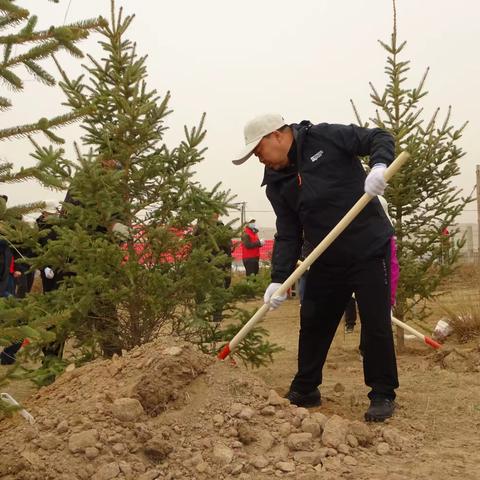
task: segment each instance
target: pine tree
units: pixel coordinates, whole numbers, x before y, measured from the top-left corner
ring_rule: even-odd
[[[465,154],[458,144],[467,123],[456,129],[450,122],[451,106],[442,122],[438,123],[439,109],[437,109],[429,121],[424,121],[421,101],[427,94],[425,84],[428,73],[428,68],[415,88],[406,87],[410,61],[400,59],[407,42],[399,42],[397,36],[396,6],[394,1],[393,32],[389,43],[379,42],[388,53],[385,71],[389,80],[382,94],[370,83],[372,103],[377,107],[375,117],[370,119],[374,126],[387,130],[394,136],[397,156],[403,150],[410,151],[411,159],[389,183],[385,194],[396,233],[400,271],[400,280],[394,314],[401,320],[413,319],[422,320],[428,313],[425,301],[433,297],[442,279],[452,273],[463,242],[454,239],[459,230],[456,220],[468,203],[472,201],[472,196],[463,196],[461,189],[453,186],[453,180],[460,172],[459,161]],[[397,333],[398,348],[403,348],[403,330],[399,329]],[[359,124],[363,123],[352,101],[353,108]]]
[[[24,82],[17,71],[22,68],[36,80],[49,86],[53,86],[57,83],[52,75],[41,64],[55,53],[65,51],[77,58],[82,58],[83,54],[76,44],[83,39],[87,38],[90,32],[105,21],[101,18],[83,21],[58,27],[52,26],[47,30],[36,30],[38,18],[13,0],[0,0],[0,46],[3,46],[3,57],[0,63],[0,77],[7,88],[15,93],[24,90]],[[21,216],[34,211],[43,206],[43,201],[9,208],[2,202],[0,206],[0,238],[11,245],[26,243],[29,247],[36,233],[27,224],[21,221]],[[56,116],[51,119],[41,118],[35,123],[0,129],[0,141],[28,136],[41,131],[50,140],[57,143],[63,143],[62,139],[55,134],[53,130],[76,121],[86,113],[87,109]],[[52,164],[41,164],[31,168],[22,168],[16,172],[11,162],[0,163],[0,183],[16,183],[31,179],[35,179],[50,187],[58,186],[54,176],[49,175]],[[12,107],[12,100],[0,94],[0,111],[6,111]]]
[[[29,10],[19,7],[15,0],[0,0],[0,43],[3,47],[3,58],[0,64],[0,77],[7,86],[15,93],[24,90],[24,83],[22,79],[17,73],[18,68],[22,67],[39,82],[51,86],[55,85],[55,78],[41,65],[44,61],[59,51],[66,51],[74,57],[82,58],[83,54],[76,44],[81,40],[87,38],[90,32],[105,21],[101,18],[82,21],[58,27],[52,26],[47,30],[36,30],[38,17],[30,14]],[[50,119],[42,118],[32,124],[11,127],[0,129],[0,141],[16,137],[24,137],[41,130],[50,140],[62,144],[62,140],[51,131],[72,122],[79,118],[83,112],[73,112]],[[0,95],[0,111],[4,111],[12,107],[12,103],[10,99]]]
[[[56,236],[33,262],[34,268],[49,266],[64,279],[59,289],[44,296],[32,296],[24,305],[34,323],[42,317],[37,312],[45,312],[63,319],[55,325],[57,336],[62,339],[75,335],[88,359],[100,354],[108,356],[147,342],[159,334],[174,333],[200,345],[204,350],[213,352],[226,337],[245,323],[244,315],[239,311],[236,326],[223,329],[209,321],[219,305],[230,307],[235,299],[223,286],[227,259],[221,248],[235,234],[230,228],[217,223],[214,217],[227,211],[231,197],[229,192],[221,191],[219,184],[209,191],[194,180],[194,168],[203,158],[205,151],[201,144],[205,137],[204,116],[197,127],[185,128],[185,139],[176,147],[170,148],[163,142],[170,94],[160,98],[156,91],[147,88],[146,57],[138,57],[136,45],[124,36],[134,16],[123,17],[122,8],[118,14],[112,1],[111,23],[99,28],[106,57],[101,62],[89,56],[88,76],[70,80],[58,64],[63,78],[61,86],[67,97],[66,103],[75,113],[91,105],[95,106],[83,119],[82,127],[84,131],[76,163],[64,158],[62,151],[37,147],[35,154],[43,163],[51,166],[53,175],[55,162],[61,160],[61,167],[56,170],[59,183],[65,182],[73,171],[68,194],[69,202],[64,202],[62,216],[50,220]],[[269,359],[277,347],[263,340],[264,330],[257,329],[237,354],[259,365]]]

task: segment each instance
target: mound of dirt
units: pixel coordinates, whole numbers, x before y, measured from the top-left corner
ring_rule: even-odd
[[[2,459],[0,463],[0,480],[105,480],[204,479],[216,477],[246,480],[288,477],[302,480],[333,479],[353,472],[359,463],[374,463],[377,456],[392,455],[411,447],[411,441],[389,425],[368,425],[359,421],[349,421],[336,415],[328,417],[320,412],[292,406],[251,373],[228,362],[219,362],[198,352],[192,345],[162,339],[133,350],[124,356],[95,362],[67,372],[52,385],[42,389],[24,406],[36,419],[32,426],[17,414],[0,422],[0,433],[2,440]]]

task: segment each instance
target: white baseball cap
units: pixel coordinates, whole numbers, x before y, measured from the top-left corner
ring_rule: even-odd
[[[245,162],[252,154],[254,150],[260,142],[262,138],[284,126],[286,123],[282,116],[278,114],[265,114],[258,116],[246,123],[244,130],[245,146],[236,159],[232,160],[232,163],[239,165]]]
[[[61,203],[59,200],[53,199],[47,199],[49,200],[44,200],[45,206],[41,211],[53,213],[58,211],[61,207]]]

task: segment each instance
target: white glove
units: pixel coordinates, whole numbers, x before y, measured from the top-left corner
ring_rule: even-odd
[[[364,190],[366,193],[372,196],[383,195],[385,189],[387,184],[384,177],[384,173],[386,169],[386,165],[382,163],[378,163],[373,166],[365,181]]]
[[[263,239],[258,240],[260,241],[260,245],[263,246],[265,244],[265,240]]]
[[[275,309],[279,307],[283,301],[285,301],[287,297],[287,292],[280,296],[272,296],[280,287],[283,284],[274,282],[270,283],[265,292],[264,297],[264,303],[271,305],[271,309]]]
[[[44,269],[44,273],[46,278],[50,279],[54,278],[54,271],[49,267],[45,267]]]
[[[130,231],[129,227],[121,223],[118,222],[112,225],[112,232],[117,236],[122,239],[128,239],[130,235]]]

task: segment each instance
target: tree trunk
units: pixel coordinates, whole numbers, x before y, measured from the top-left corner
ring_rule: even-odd
[[[396,344],[397,352],[402,354],[405,350],[405,346],[404,331],[400,326],[396,326],[396,337],[397,341]]]
[[[400,326],[396,326],[396,349],[397,353],[403,353],[405,350],[405,345],[404,330]],[[401,299],[397,298],[397,302],[394,309],[394,315],[399,321],[404,321],[405,316],[404,311],[405,313],[405,304]]]

